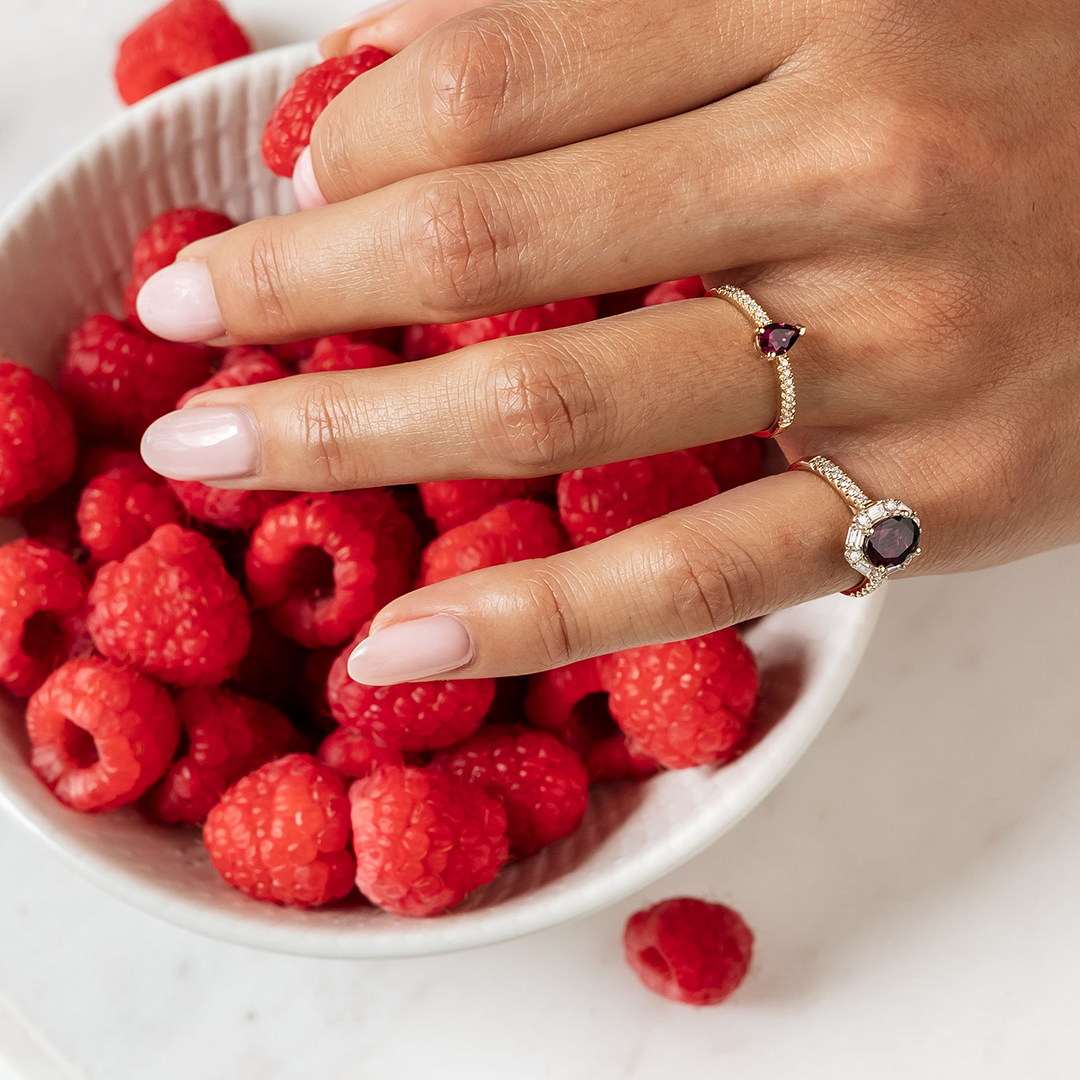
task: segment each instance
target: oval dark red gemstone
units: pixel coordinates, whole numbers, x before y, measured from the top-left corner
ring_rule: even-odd
[[[864,551],[870,563],[879,568],[887,568],[899,565],[914,552],[919,543],[920,529],[916,522],[909,517],[891,516],[877,523],[864,543]]]
[[[758,343],[762,352],[779,355],[784,355],[790,350],[800,335],[801,331],[800,327],[791,324],[777,323],[770,323],[759,330],[757,336]]]

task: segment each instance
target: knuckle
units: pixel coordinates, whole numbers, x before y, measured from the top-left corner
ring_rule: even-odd
[[[357,455],[355,451],[358,444],[362,403],[348,390],[346,381],[321,377],[307,377],[297,380],[298,390],[294,404],[295,427],[301,450],[305,456],[306,474],[312,478],[313,490],[339,490],[365,485],[362,477],[357,477]]]
[[[548,566],[538,563],[522,583],[525,601],[531,612],[535,612],[536,641],[535,664],[537,670],[546,670],[572,663],[589,655],[588,638],[574,612],[567,587],[557,572]]]
[[[512,294],[515,282],[515,250],[517,242],[512,214],[507,204],[476,179],[447,174],[424,182],[405,210],[405,252],[410,264],[408,272],[418,299],[437,321],[456,321],[466,317],[482,303],[489,307],[499,304],[502,298]]]
[[[484,434],[494,457],[510,460],[525,475],[540,475],[553,471],[564,471],[570,464],[583,458],[602,436],[604,412],[600,396],[592,384],[586,367],[571,356],[555,352],[550,344],[517,342],[495,365],[483,393],[489,405],[487,430]]]
[[[294,262],[294,253],[287,232],[271,219],[259,222],[259,227],[254,230],[247,249],[234,265],[234,289],[228,290],[222,299],[227,301],[230,294],[239,296],[242,305],[241,324],[255,327],[272,335],[289,330],[293,314],[289,296],[290,265]],[[231,326],[239,324],[228,318],[230,313],[226,311],[227,324]]]

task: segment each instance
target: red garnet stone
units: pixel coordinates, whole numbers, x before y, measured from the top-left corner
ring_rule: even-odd
[[[888,568],[900,565],[914,552],[919,543],[920,531],[918,524],[909,517],[891,516],[877,523],[864,544],[864,551],[869,562],[878,568]]]
[[[763,353],[774,355],[783,355],[789,352],[802,333],[802,328],[796,325],[781,323],[769,323],[760,329],[757,333],[758,346]]]

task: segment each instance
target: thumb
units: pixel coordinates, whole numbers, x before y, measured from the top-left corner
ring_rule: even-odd
[[[325,58],[348,54],[363,45],[374,45],[394,55],[431,28],[455,16],[486,5],[487,0],[394,0],[390,3],[378,4],[353,18],[321,40],[318,47]]]

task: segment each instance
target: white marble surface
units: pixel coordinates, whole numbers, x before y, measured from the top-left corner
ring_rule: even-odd
[[[367,963],[302,960],[247,951],[200,938],[128,909],[84,882],[11,821],[0,818],[0,1079],[189,1080],[297,1080],[307,1076],[463,1080],[661,1080],[683,1078],[937,1080],[1056,1080],[1080,1075],[1074,1009],[1080,997],[1080,626],[1080,548],[965,577],[896,583],[863,667],[829,727],[785,783],[752,815],[707,853],[643,894],[605,913],[504,946],[436,959]],[[0,0],[0,205],[118,108],[108,74],[115,42],[154,3],[150,0]],[[759,936],[755,967],[740,993],[720,1009],[695,1011],[647,995],[623,966],[618,941],[624,917],[647,901],[683,892],[721,899],[741,909]],[[351,13],[352,3],[289,4],[286,0],[235,0],[232,7],[263,47],[311,37]]]

